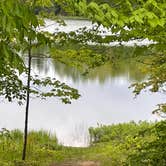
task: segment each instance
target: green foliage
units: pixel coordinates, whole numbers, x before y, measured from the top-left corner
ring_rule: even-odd
[[[166,144],[166,135],[165,131],[166,127],[166,121],[160,121],[162,122],[158,122],[154,127],[153,126],[149,132],[154,135],[154,138],[151,140],[143,140],[141,144],[137,142],[134,143],[140,146],[135,146],[134,150],[133,151],[129,156],[128,159],[128,163],[129,161],[130,165],[153,165],[151,166],[159,165],[164,166],[166,163],[166,148],[165,150]],[[141,142],[140,140],[139,142]]]
[[[165,154],[166,154],[165,148],[166,144],[166,134],[165,136],[166,121],[160,121],[162,122],[153,123],[141,122],[138,124],[132,122],[128,123],[114,125],[108,126],[100,126],[96,128],[89,128],[90,132],[92,144],[94,148],[97,147],[100,149],[100,157],[104,156],[105,162],[109,165],[128,165],[135,166],[140,165],[144,166],[145,165],[153,165],[151,166],[159,165],[164,166],[166,162],[166,158]],[[106,156],[111,158],[111,160],[107,159],[106,160]]]
[[[149,47],[150,51],[149,51],[148,55],[137,57],[137,59],[140,63],[144,64],[144,68],[143,69],[144,73],[148,73],[148,79],[140,83],[136,83],[132,84],[132,87],[134,87],[134,91],[133,91],[136,95],[140,94],[141,91],[145,89],[149,89],[150,91],[154,93],[157,92],[165,93],[166,87],[165,83],[166,81],[166,52],[165,47],[164,47],[161,45],[154,45],[156,46],[151,46]],[[165,110],[166,104],[162,103],[164,104],[159,104],[158,107],[153,113],[157,113],[164,117],[166,115],[161,115],[166,112],[166,108]]]
[[[11,0],[7,1],[1,1],[0,4],[0,20],[2,23],[0,26],[0,32],[1,36],[0,43],[1,52],[0,61],[1,66],[0,69],[0,90],[1,90],[0,94],[5,96],[9,101],[12,101],[13,97],[20,101],[21,100],[25,98],[25,90],[22,82],[17,75],[21,75],[24,71],[25,73],[25,66],[23,62],[22,58],[20,58],[19,52],[24,49],[22,44],[27,42],[25,38],[28,35],[26,34],[30,34],[34,31],[29,29],[29,25],[30,21],[32,23],[34,27],[36,27],[37,21],[33,15],[30,11],[27,5],[23,4],[23,2],[18,0],[14,1],[15,0]]]
[[[37,154],[40,153],[41,157],[44,152],[44,150],[47,155],[51,155],[51,151],[57,149],[61,148],[59,147],[61,146],[57,145],[57,140],[56,136],[50,134],[50,133],[43,131],[39,131],[37,132],[31,131],[28,136],[27,152],[29,157],[30,157],[30,160],[26,162],[19,161],[19,159],[21,155],[22,144],[23,134],[20,130],[16,130],[10,131],[6,129],[4,129],[0,131],[0,161],[2,162],[1,166],[2,165],[6,166],[7,164],[11,166],[19,165],[32,165],[37,166],[41,164],[45,163],[46,165],[49,161],[49,159],[45,162],[41,163],[39,157],[39,161],[36,160],[36,158],[38,158]],[[46,159],[41,159],[41,160],[45,160]]]
[[[31,93],[36,96],[41,98],[44,99],[48,97],[56,97],[60,98],[62,102],[66,104],[70,104],[72,99],[78,99],[80,96],[77,89],[72,88],[64,83],[62,83],[58,80],[54,79],[56,78],[50,79],[52,78],[48,77],[43,79],[36,78],[32,78],[33,87],[32,85],[31,89]],[[49,87],[49,90],[44,90],[43,91],[44,87]],[[42,89],[40,91],[35,88],[37,86]]]
[[[23,99],[24,101],[26,96],[26,94],[25,96],[26,90],[26,89],[22,82],[17,75],[17,73],[13,70],[12,70],[8,73],[2,74],[0,78],[0,95],[5,96],[6,99],[10,102],[14,100],[15,99],[17,100],[20,105]]]
[[[3,95],[11,102],[12,98],[17,98],[18,100],[24,98],[24,91],[22,87],[22,83],[19,79],[17,75],[17,71],[20,75],[24,70],[25,72],[25,67],[23,62],[18,53],[20,51],[19,46],[19,40],[21,37],[22,31],[18,36],[18,31],[19,25],[23,20],[23,14],[27,13],[25,8],[25,13],[20,13],[21,4],[17,5],[18,1],[14,1],[10,0],[8,1],[1,1],[0,4],[0,20],[2,23],[0,26],[0,32],[1,36],[0,45],[1,52],[0,59],[0,89],[1,90],[0,94]]]
[[[134,92],[137,94],[139,94],[141,89],[148,87],[150,87],[150,91],[153,92],[157,92],[163,89],[164,91],[164,84],[166,81],[166,62],[166,57],[164,53],[161,53],[159,52],[154,55],[148,56],[148,58],[145,58],[143,62],[143,63],[147,64],[145,70],[149,71],[150,75],[147,81],[142,83],[143,84],[138,84],[143,87],[141,88],[138,87],[138,91],[136,88]]]
[[[79,70],[82,71],[83,71],[84,74],[88,73],[90,70],[102,65],[108,61],[109,59],[109,58],[108,54],[103,54],[107,51],[102,52],[102,53],[92,49],[84,47],[80,47],[79,49],[71,47],[67,48],[68,49],[63,50],[63,46],[62,49],[59,49],[55,47],[51,51],[51,55],[54,59],[59,61],[70,66],[75,67]]]
[[[43,1],[39,0],[35,1],[28,0],[24,2],[25,1],[19,0],[11,0],[7,1],[1,1],[0,4],[0,19],[2,23],[0,26],[0,31],[1,35],[0,46],[2,53],[0,57],[0,95],[4,96],[9,101],[17,100],[19,104],[22,104],[22,101],[25,100],[27,88],[19,77],[24,73],[27,73],[27,69],[21,57],[19,52],[23,53],[30,49],[38,47],[42,45],[50,45],[52,42],[48,33],[38,32],[37,29],[43,23],[42,19],[36,16],[33,12],[35,5],[47,6],[52,4],[51,0]],[[71,103],[71,99],[77,99],[79,96],[78,91],[70,87],[63,83],[61,83],[57,80],[51,80],[51,78],[47,78],[44,80],[39,81],[39,78],[32,78],[33,82],[33,85],[42,86],[49,86],[54,88],[47,92],[37,92],[37,90],[31,89],[31,93],[36,94],[41,97],[54,97],[56,96],[61,98],[62,102],[66,103]]]
[[[134,122],[130,122],[130,123],[117,124],[108,126],[103,125],[96,127],[98,128],[92,128],[94,127],[89,128],[89,131],[91,139],[91,143],[93,144],[101,142],[107,142],[112,141],[125,142],[127,137],[130,137],[135,136],[139,133],[146,129],[146,130],[151,127],[152,124],[150,124],[147,122],[139,122],[139,124],[138,124]]]
[[[137,123],[133,122],[128,123],[116,124],[108,126],[99,126],[96,128],[90,128],[90,133],[91,137],[96,139],[92,139],[92,143],[90,147],[84,148],[80,148],[64,147],[57,144],[57,140],[55,136],[51,135],[47,132],[43,131],[36,132],[32,130],[29,134],[28,145],[28,157],[26,162],[20,161],[19,159],[20,155],[19,150],[22,146],[22,137],[23,133],[19,130],[9,131],[5,129],[1,131],[5,134],[0,136],[0,164],[6,166],[8,165],[13,166],[17,165],[26,166],[36,166],[41,165],[45,166],[50,165],[67,162],[74,163],[77,161],[85,161],[89,160],[94,161],[98,161],[101,166],[111,165],[113,166],[120,165],[143,166],[148,164],[154,166],[158,164],[164,166],[165,164],[166,153],[165,149],[166,143],[166,137],[165,133],[166,121],[161,121],[155,123],[141,122]],[[9,133],[10,137],[7,136]]]
[[[38,147],[38,148],[40,147],[42,149],[46,149],[55,150],[57,148],[57,144],[58,142],[56,136],[52,135],[49,133],[41,130],[41,131],[36,132],[34,131],[30,131],[28,136],[28,140],[29,150],[32,150],[36,148],[34,147]]]
[[[83,0],[78,2],[77,1],[77,5],[78,11],[89,18],[94,22],[96,22],[100,25],[103,25],[111,30],[111,32],[114,32],[114,38],[110,38],[110,41],[127,41],[131,39],[143,39],[147,38],[151,40],[152,38],[152,40],[165,43],[165,35],[166,37],[165,30],[166,21],[165,18],[165,6],[165,1],[150,0],[146,1],[129,0],[121,1],[116,1],[116,0],[103,3],[105,1],[99,2],[99,1],[87,3],[87,2]],[[119,34],[118,35],[115,33],[119,32]]]

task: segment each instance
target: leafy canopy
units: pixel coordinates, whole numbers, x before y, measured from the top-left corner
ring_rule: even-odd
[[[146,55],[141,61],[141,63],[147,64],[145,70],[149,76],[147,80],[141,83],[132,84],[134,88],[135,86],[134,92],[137,96],[143,89],[149,88],[150,92],[155,92],[162,91],[164,94],[166,90],[166,56],[165,47],[162,46],[166,43],[166,1],[164,0],[119,0],[98,0],[89,0],[91,1],[81,0],[78,1],[74,0],[70,1],[66,0],[62,2],[57,1],[57,3],[70,6],[74,7],[74,11],[78,13],[82,16],[85,16],[90,19],[93,23],[97,23],[96,28],[91,31],[85,29],[81,32],[83,32],[84,37],[79,34],[81,33],[71,33],[67,35],[66,40],[75,38],[74,42],[83,42],[109,43],[115,41],[123,42],[123,41],[148,39],[154,41],[158,44],[155,49],[152,49],[150,55]],[[102,36],[96,33],[101,25],[107,28],[112,34],[110,35]],[[161,113],[159,111],[166,112],[166,104],[159,104],[157,109],[153,112]],[[60,58],[56,56],[58,59]]]
[[[16,99],[21,104],[22,100],[25,100],[26,95],[25,95],[27,88],[24,84],[20,77],[22,74],[27,73],[27,69],[25,65],[21,56],[26,51],[30,48],[34,48],[38,47],[42,45],[50,45],[52,41],[51,40],[47,33],[39,32],[37,30],[39,26],[43,25],[43,21],[41,17],[40,18],[34,14],[34,7],[37,5],[47,6],[53,3],[50,1],[13,0],[7,0],[9,1],[2,0],[0,3],[0,20],[2,23],[0,26],[0,35],[1,33],[0,42],[1,53],[0,58],[0,95],[3,95],[9,101]],[[42,86],[48,86],[52,87],[51,92],[44,91],[38,91],[32,86],[30,92],[43,98],[55,96],[60,98],[64,103],[71,103],[71,99],[76,99],[80,96],[77,90],[72,88],[68,86],[64,83],[61,83],[57,80],[52,80],[51,78],[47,78],[39,80],[39,79],[35,77],[31,79],[33,85]]]

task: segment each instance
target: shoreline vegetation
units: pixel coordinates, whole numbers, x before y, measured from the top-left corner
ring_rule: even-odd
[[[85,17],[75,16],[67,16],[59,15],[58,17],[65,20],[72,20],[70,19],[75,20],[89,20],[89,19]]]
[[[106,166],[129,165],[133,166],[142,165],[154,165],[158,163],[162,166],[166,163],[166,132],[165,134],[166,121],[165,120],[157,122],[152,122],[140,121],[138,124],[132,121],[127,123],[113,124],[108,126],[102,125],[95,128],[89,128],[90,138],[91,141],[90,146],[85,148],[67,147],[58,144],[58,141],[55,135],[51,135],[49,132],[43,131],[30,131],[28,138],[27,152],[28,156],[26,161],[20,161],[21,154],[23,134],[20,130],[16,130],[10,131],[3,128],[0,132],[0,166],[59,166],[64,163],[76,163],[86,161],[92,161],[97,165]]]

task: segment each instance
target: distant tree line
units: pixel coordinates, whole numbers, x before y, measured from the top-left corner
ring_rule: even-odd
[[[69,10],[67,13],[67,11],[63,9],[62,5],[58,4],[57,2],[53,2],[54,5],[50,7],[46,7],[36,6],[35,9],[35,14],[39,14],[40,12],[53,13],[56,15],[69,16],[73,15],[75,16],[79,16],[79,13],[76,11],[69,12]],[[112,1],[108,0],[87,0],[87,4],[91,3],[92,2],[96,2],[94,3],[101,4],[106,3],[110,5],[112,7],[118,7],[121,3],[123,1],[115,0]]]
[[[35,11],[34,11],[37,16],[40,12],[53,13],[56,15],[70,15],[62,9],[61,5],[59,5],[59,4],[55,2],[53,3],[54,5],[50,7],[45,7],[37,6],[35,7]]]

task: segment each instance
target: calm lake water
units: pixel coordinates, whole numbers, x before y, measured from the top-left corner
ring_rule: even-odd
[[[89,75],[85,76],[81,75],[81,73],[75,69],[56,62],[49,58],[33,58],[32,63],[32,74],[38,74],[42,77],[49,76],[56,78],[79,90],[81,97],[78,101],[74,101],[69,105],[65,105],[55,98],[51,98],[47,100],[43,100],[31,98],[29,121],[29,128],[32,130],[39,130],[41,129],[49,131],[52,133],[56,133],[60,143],[69,146],[87,146],[89,141],[88,134],[88,128],[91,126],[96,126],[99,124],[103,124],[107,125],[113,123],[128,122],[132,120],[136,121],[143,120],[154,120],[159,118],[155,115],[152,115],[152,111],[158,103],[163,103],[165,95],[158,93],[159,94],[143,93],[136,98],[135,99],[131,89],[128,88],[131,83],[145,79],[147,77],[140,70],[140,65],[130,60],[123,60],[113,65],[109,63],[92,71]],[[5,102],[1,97],[0,104],[0,128],[4,127],[11,130],[17,128],[23,130],[24,126],[24,114],[25,106],[18,106],[17,103],[11,103]],[[112,49],[112,53],[121,54],[124,52],[117,49]],[[132,51],[126,48],[126,55]],[[38,52],[44,53],[40,49]]]

